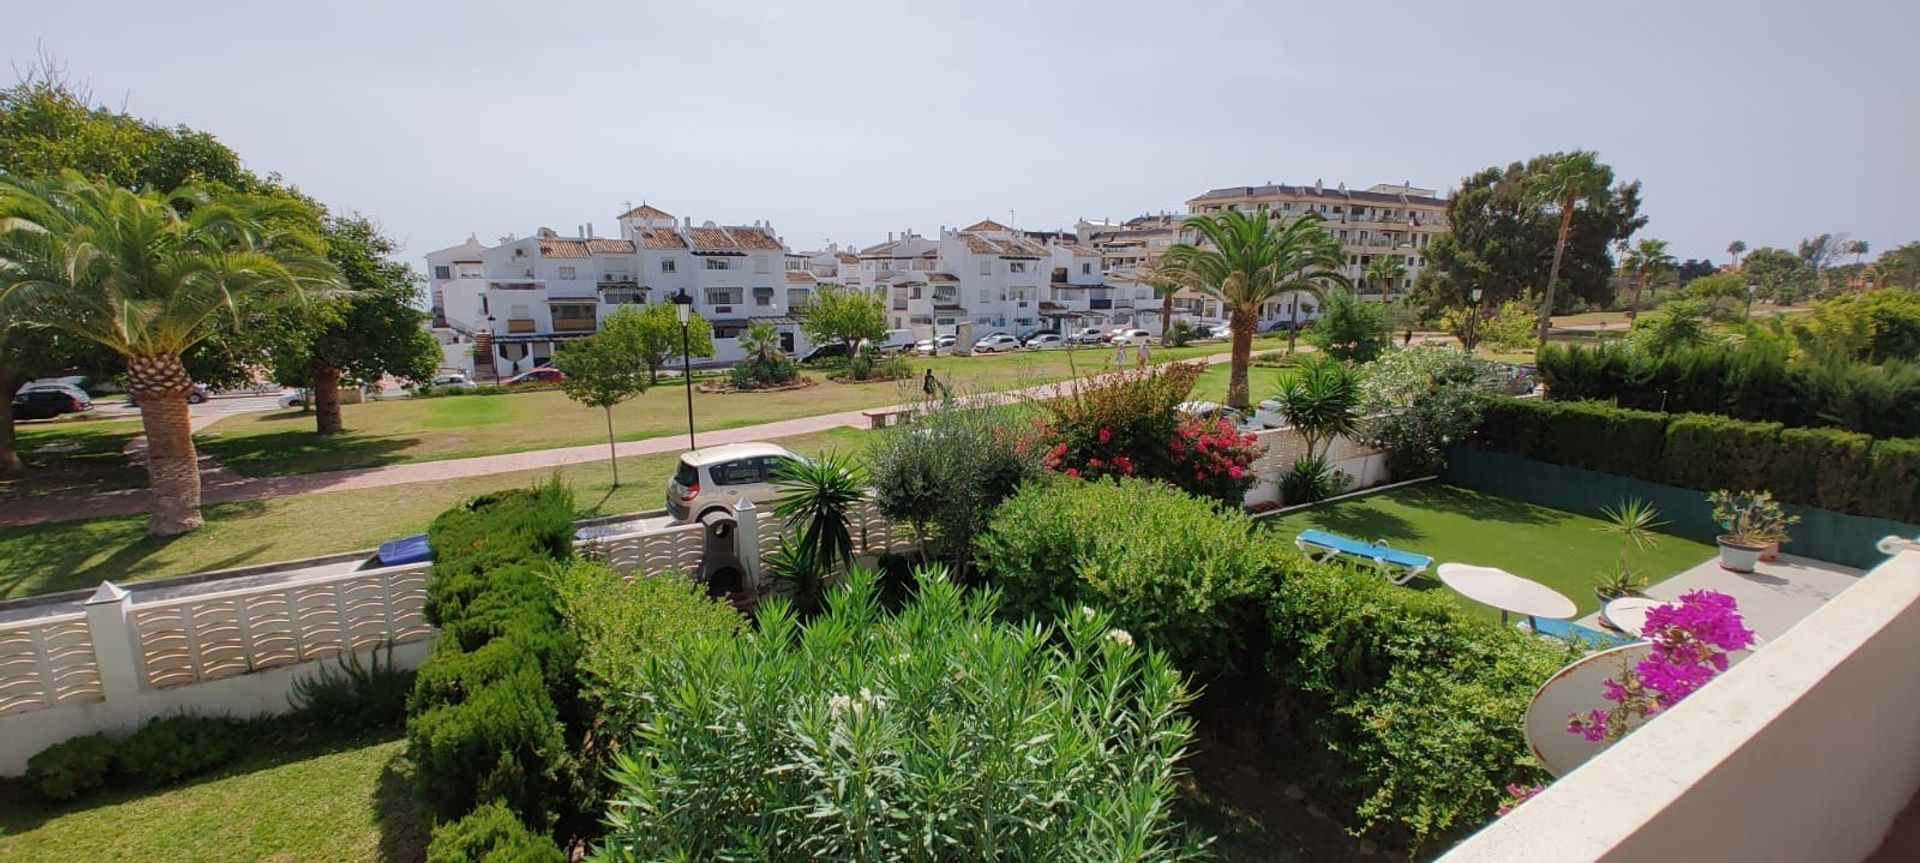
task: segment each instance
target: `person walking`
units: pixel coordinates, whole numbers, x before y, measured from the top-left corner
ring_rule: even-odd
[[[1127,362],[1127,356],[1126,345],[1122,342],[1115,341],[1115,350],[1114,363],[1117,369],[1123,370]]]
[[[1410,346],[1410,342],[1413,335],[1413,331],[1411,327],[1408,327],[1403,334],[1403,348]]]
[[[1143,338],[1139,343],[1137,353],[1138,365],[1143,368],[1149,364],[1151,359],[1150,354],[1149,340]]]
[[[934,402],[938,386],[933,370],[928,367],[923,378],[923,395],[924,401],[929,407]]]

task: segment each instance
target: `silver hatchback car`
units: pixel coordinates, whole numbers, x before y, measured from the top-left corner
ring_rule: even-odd
[[[780,470],[787,463],[805,459],[777,444],[754,442],[716,446],[689,451],[682,455],[666,492],[666,507],[674,522],[688,523],[716,511],[731,511],[742,498],[750,500],[758,507],[769,506],[776,493],[775,481]]]

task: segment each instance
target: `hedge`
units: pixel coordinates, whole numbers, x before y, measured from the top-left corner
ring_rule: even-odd
[[[434,561],[427,590],[426,618],[441,631],[408,699],[407,739],[419,789],[442,819],[461,818],[486,803],[502,803],[529,827],[544,833],[559,820],[593,818],[597,813],[578,812],[571,789],[578,782],[572,744],[584,723],[576,684],[577,642],[566,635],[544,570],[571,555],[573,501],[567,489],[556,481],[543,486],[482,496],[438,516],[428,530]]]
[[[1734,347],[1710,346],[1655,356],[1622,347],[1548,346],[1535,359],[1551,399],[1610,401],[1623,407],[1664,412],[1716,414],[1749,421],[1776,422],[1795,427],[1833,427],[1885,438],[1920,436],[1920,366],[1896,361],[1877,365],[1792,358],[1784,345],[1769,339],[1750,339]]]
[[[1693,414],[1667,415],[1595,402],[1562,402],[1497,397],[1489,401],[1482,424],[1468,444],[1480,449],[1703,491],[1721,489],[1768,489],[1781,502],[1911,523],[1920,520],[1920,440],[1899,438],[1876,440],[1862,433],[1822,428],[1788,428],[1777,422],[1750,422],[1724,416]]]

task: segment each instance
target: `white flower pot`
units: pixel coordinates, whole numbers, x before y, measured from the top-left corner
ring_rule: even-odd
[[[1723,535],[1717,538],[1721,568],[1726,570],[1743,573],[1753,572],[1758,561],[1767,548],[1763,545],[1747,545],[1733,540],[1731,536]]]

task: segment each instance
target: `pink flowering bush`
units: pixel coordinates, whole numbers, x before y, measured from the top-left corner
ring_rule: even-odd
[[[1616,704],[1613,708],[1569,715],[1567,730],[1592,742],[1617,741],[1649,718],[1673,706],[1729,667],[1729,653],[1752,646],[1755,634],[1745,626],[1733,597],[1715,591],[1690,591],[1676,603],[1649,609],[1644,634],[1653,645],[1649,657],[1603,684],[1603,698]]]
[[[1516,783],[1510,783],[1505,788],[1507,800],[1499,806],[1496,812],[1496,816],[1505,816],[1525,802],[1545,790],[1546,784],[1536,784],[1524,786]]]
[[[1050,470],[1083,479],[1156,478],[1203,497],[1238,504],[1253,480],[1248,467],[1258,454],[1255,439],[1223,421],[1201,420],[1183,415],[1177,408],[1187,398],[1200,371],[1199,365],[1174,363],[1139,371],[1103,375],[1078,385],[1070,395],[1048,403],[1049,415],[1043,442],[1043,462]]]
[[[1208,419],[1188,418],[1178,428],[1167,446],[1167,457],[1171,470],[1168,479],[1185,490],[1198,495],[1232,503],[1242,500],[1253,481],[1251,465],[1261,452],[1254,434],[1239,431],[1223,418]]]

